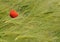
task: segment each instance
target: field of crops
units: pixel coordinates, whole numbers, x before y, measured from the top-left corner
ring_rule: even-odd
[[[0,0],[0,42],[60,42],[60,0]],[[15,18],[11,18],[9,15],[9,13],[11,9],[12,9],[16,10],[19,14],[19,16]]]

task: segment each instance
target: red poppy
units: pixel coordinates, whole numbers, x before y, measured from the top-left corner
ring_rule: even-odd
[[[19,15],[18,14],[15,10],[11,10],[10,12],[10,16],[11,18],[15,18]]]

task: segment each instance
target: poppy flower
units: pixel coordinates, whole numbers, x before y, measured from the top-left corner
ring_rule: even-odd
[[[11,10],[10,12],[10,16],[11,18],[15,18],[19,15],[18,14],[15,10]]]

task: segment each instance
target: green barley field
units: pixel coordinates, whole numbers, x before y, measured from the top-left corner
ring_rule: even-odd
[[[60,0],[0,0],[0,42],[60,42]],[[16,10],[19,14],[19,16],[15,18],[11,18],[9,15],[9,13],[11,9],[12,9]]]

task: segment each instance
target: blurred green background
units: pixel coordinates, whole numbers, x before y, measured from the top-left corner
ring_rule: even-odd
[[[0,42],[60,42],[60,0],[0,0]],[[12,9],[16,10],[19,14],[19,16],[15,18],[11,18],[9,15],[9,13],[11,9]]]

